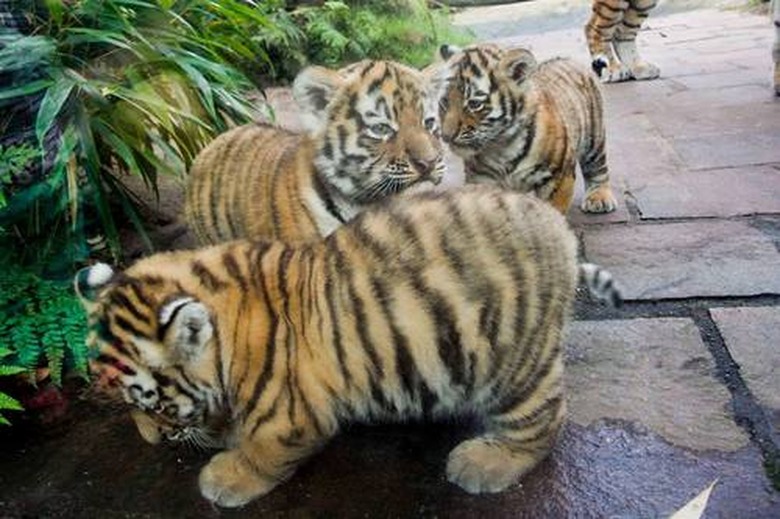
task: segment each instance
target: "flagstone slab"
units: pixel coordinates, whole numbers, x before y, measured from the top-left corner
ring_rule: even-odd
[[[740,372],[749,389],[762,405],[769,407],[774,413],[775,428],[780,426],[780,307],[738,307],[734,308],[713,308],[710,312],[721,334],[732,357],[740,367]]]
[[[725,221],[704,220],[693,222],[671,223],[650,223],[638,225],[612,225],[589,229],[584,235],[585,252],[587,259],[609,268],[620,284],[625,298],[631,300],[645,300],[715,296],[747,296],[761,294],[780,294],[780,256],[770,236],[742,221]]]
[[[674,444],[692,449],[735,451],[749,442],[743,430],[736,425],[729,410],[731,398],[729,391],[715,376],[714,362],[693,321],[681,318],[658,318],[602,321],[576,321],[570,327],[567,340],[566,375],[570,420],[585,426],[606,418],[639,422]]]

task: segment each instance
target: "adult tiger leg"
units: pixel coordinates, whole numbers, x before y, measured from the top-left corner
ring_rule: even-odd
[[[620,60],[613,49],[613,43],[617,29],[621,24],[626,10],[629,4],[628,0],[592,0],[592,15],[585,27],[585,34],[592,60],[591,64],[594,71],[604,82],[619,82],[631,79],[630,71]]]
[[[650,11],[656,6],[658,0],[629,0],[629,5],[622,20],[615,33],[615,38],[613,42],[614,50],[622,64],[627,67],[633,79],[642,80],[654,79],[660,76],[660,71],[658,67],[643,60],[638,53],[636,45],[636,37],[642,25],[648,16]]]
[[[773,50],[774,72],[774,87],[776,95],[780,96],[780,0],[773,0],[773,20],[775,33],[774,38]]]

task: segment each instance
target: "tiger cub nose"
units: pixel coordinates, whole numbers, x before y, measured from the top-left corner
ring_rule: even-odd
[[[411,161],[413,165],[418,172],[422,176],[429,176],[434,169],[438,159],[429,160],[414,158]]]

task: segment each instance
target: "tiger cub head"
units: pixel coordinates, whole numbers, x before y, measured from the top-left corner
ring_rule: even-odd
[[[92,373],[113,393],[119,393],[133,408],[131,415],[142,437],[150,443],[159,443],[162,439],[205,447],[218,446],[227,424],[222,414],[214,358],[216,349],[215,330],[209,311],[205,305],[184,293],[172,282],[156,275],[134,276],[114,272],[108,265],[99,264],[80,270],[75,279],[75,288],[87,312],[88,324],[87,344],[95,357],[91,364]]]
[[[517,116],[523,109],[523,95],[526,88],[526,80],[536,67],[537,62],[531,52],[522,48],[505,49],[492,44],[478,44],[461,49],[448,45],[441,46],[439,53],[444,62],[440,65],[435,84],[439,105],[442,138],[449,144],[455,153],[463,157],[474,155],[486,145],[494,143],[503,136],[511,135],[510,130],[518,124]]]
[[[335,71],[316,66],[306,68],[296,78],[293,85],[293,94],[304,115],[304,123],[315,142],[315,166],[328,186],[346,200],[366,204],[418,184],[439,184],[444,173],[443,147],[439,137],[436,105],[428,100],[427,83],[420,72],[394,62],[368,60]]]

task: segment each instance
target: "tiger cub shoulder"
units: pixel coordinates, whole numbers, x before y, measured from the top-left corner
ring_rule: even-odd
[[[303,70],[294,81],[293,94],[302,111],[306,131],[298,133],[263,124],[246,124],[219,136],[198,155],[191,168],[185,204],[185,217],[201,244],[212,243],[239,238],[277,238],[287,242],[305,241],[327,235],[373,202],[416,185],[439,183],[445,171],[441,143],[438,136],[437,119],[426,99],[426,84],[418,71],[397,63],[386,61],[363,61],[338,70],[314,66]]]
[[[434,95],[438,97],[443,140],[465,161],[467,182],[495,184],[510,189],[532,193],[550,202],[562,213],[567,213],[574,193],[576,163],[580,165],[585,182],[586,193],[581,207],[584,212],[598,213],[614,211],[617,203],[610,186],[606,155],[603,103],[599,82],[589,70],[570,59],[556,58],[538,63],[533,53],[523,48],[506,48],[491,44],[480,44],[461,49],[445,45],[441,49],[442,62],[432,80]]]

